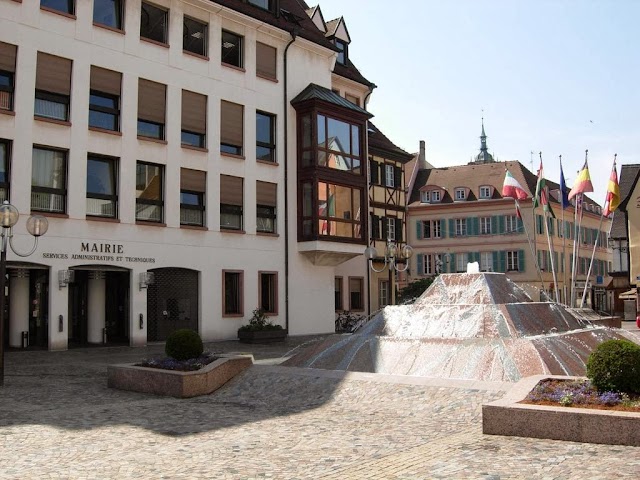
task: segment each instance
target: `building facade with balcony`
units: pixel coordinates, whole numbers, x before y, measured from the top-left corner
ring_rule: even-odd
[[[334,282],[336,265],[362,254],[367,242],[368,217],[359,213],[367,203],[366,123],[371,114],[333,89],[337,62],[345,52],[345,28],[319,29],[316,10],[297,0],[175,0],[79,1],[21,0],[0,3],[0,192],[24,214],[35,212],[48,216],[50,225],[35,254],[23,260],[9,252],[6,336],[9,346],[21,346],[24,331],[31,345],[56,350],[84,344],[117,343],[139,345],[162,340],[177,327],[197,330],[205,340],[233,338],[254,309],[261,308],[292,335],[334,331]],[[350,64],[340,66],[344,85],[361,92],[362,105],[371,85]],[[14,230],[17,245],[26,234],[22,219]]]

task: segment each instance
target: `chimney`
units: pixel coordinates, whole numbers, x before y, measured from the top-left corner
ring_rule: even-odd
[[[418,161],[418,166],[419,170],[427,169],[426,154],[426,147],[425,142],[424,140],[420,140],[420,147]]]

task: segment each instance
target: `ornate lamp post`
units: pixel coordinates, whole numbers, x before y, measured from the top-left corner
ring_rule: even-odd
[[[48,228],[48,222],[46,218],[40,215],[30,216],[26,223],[27,230],[35,239],[32,249],[27,253],[23,253],[16,250],[13,245],[13,233],[12,229],[19,219],[19,213],[16,207],[5,200],[0,207],[0,225],[2,228],[0,235],[0,341],[0,386],[4,386],[4,338],[5,304],[6,264],[6,255],[8,246],[17,256],[26,257],[34,253],[37,247],[38,242],[38,238],[46,233]]]
[[[396,243],[388,238],[385,246],[383,259],[384,263],[380,269],[376,269],[373,263],[375,259],[379,258],[375,247],[370,247],[366,248],[364,254],[368,261],[370,269],[379,274],[387,267],[389,268],[389,288],[392,288],[392,274],[395,278],[395,272],[403,272],[407,270],[410,265],[406,261],[403,267],[398,264],[398,260],[407,260],[413,255],[413,248],[406,244],[399,248]]]

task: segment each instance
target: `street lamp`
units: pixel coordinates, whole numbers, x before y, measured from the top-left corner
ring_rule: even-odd
[[[21,257],[26,257],[34,253],[37,247],[38,237],[43,235],[47,232],[48,226],[48,222],[46,218],[40,215],[34,215],[29,217],[26,226],[28,233],[35,237],[35,241],[32,249],[27,253],[22,253],[16,250],[13,245],[13,233],[12,229],[19,219],[19,213],[16,207],[5,200],[0,207],[0,225],[3,229],[0,233],[0,240],[1,244],[0,249],[0,387],[4,385],[4,338],[5,304],[6,262],[6,255],[8,245],[14,253]]]
[[[413,255],[413,248],[406,244],[399,248],[395,242],[389,239],[387,239],[384,252],[384,264],[380,270],[376,269],[373,264],[374,259],[378,258],[377,250],[373,247],[366,248],[364,254],[368,261],[371,269],[377,273],[382,272],[388,264],[390,272],[393,270],[400,272],[406,271],[409,265],[407,261],[403,268],[398,265],[397,260],[407,260]]]

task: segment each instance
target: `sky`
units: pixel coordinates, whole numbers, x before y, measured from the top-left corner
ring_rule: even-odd
[[[377,85],[368,104],[375,125],[395,144],[411,153],[418,152],[420,139],[426,142],[427,160],[436,167],[467,164],[480,148],[481,120],[483,116],[489,150],[498,161],[518,160],[535,173],[539,167],[541,151],[546,179],[560,182],[560,154],[567,185],[571,187],[588,149],[589,168],[595,191],[590,196],[602,206],[615,153],[619,172],[622,164],[640,163],[640,29],[636,26],[640,15],[640,0],[318,0],[325,22],[343,15],[351,40],[348,56],[365,77]]]

